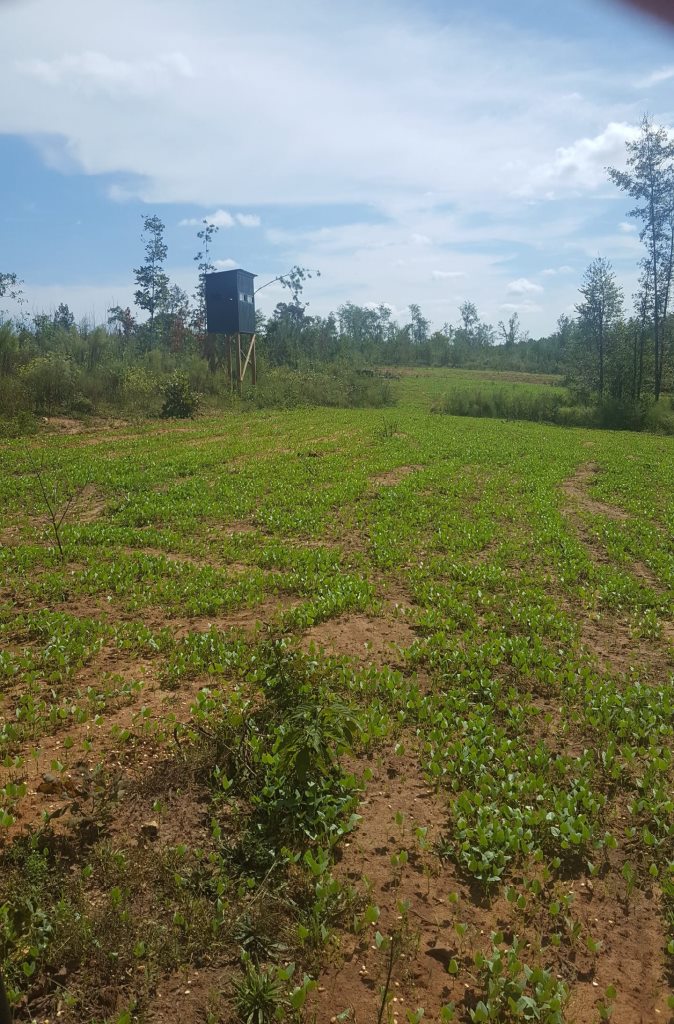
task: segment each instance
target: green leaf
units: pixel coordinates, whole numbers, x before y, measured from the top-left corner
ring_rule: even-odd
[[[363,918],[366,923],[371,925],[376,924],[380,916],[380,910],[378,906],[371,904],[366,907],[363,916]]]

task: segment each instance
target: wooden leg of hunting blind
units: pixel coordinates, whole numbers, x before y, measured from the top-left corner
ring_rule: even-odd
[[[236,340],[237,377],[237,390],[240,395],[241,391],[241,384],[242,380],[241,369],[242,365],[241,340],[241,335],[237,333]]]
[[[255,353],[255,347],[256,335],[252,334],[249,346],[241,374],[241,378],[242,382],[245,377],[247,369],[252,356],[253,364],[252,374],[253,376],[253,384],[257,383],[256,382]]]
[[[252,349],[252,382],[255,387],[257,381],[256,360],[256,353],[255,336],[253,336]]]
[[[227,335],[225,340],[227,349],[227,368],[230,391],[233,389],[232,367],[231,336]]]

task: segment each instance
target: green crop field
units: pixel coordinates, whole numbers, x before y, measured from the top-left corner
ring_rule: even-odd
[[[670,1019],[674,970],[674,449],[671,438],[432,414],[432,405],[460,375],[438,371],[401,376],[393,409],[227,413],[190,422],[89,427],[57,421],[36,437],[2,442],[0,449],[0,964],[18,1022],[318,1022],[519,1021],[633,1024]],[[503,387],[551,387],[547,380],[507,380]]]

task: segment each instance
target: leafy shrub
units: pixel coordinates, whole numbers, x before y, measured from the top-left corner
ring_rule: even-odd
[[[161,415],[166,418],[192,418],[196,413],[199,403],[199,397],[194,391],[186,374],[177,370],[169,379],[163,387],[164,402],[162,406]]]
[[[14,372],[15,366],[18,360],[19,349],[18,340],[11,321],[0,322],[0,377],[6,376]]]
[[[595,409],[597,426],[607,429],[643,430],[645,424],[649,403],[641,401],[629,401],[606,397],[596,403]]]
[[[0,377],[0,417],[14,418],[27,408],[28,401],[22,383],[17,377]]]
[[[659,403],[649,403],[645,411],[643,419],[643,425],[641,429],[663,434],[674,434],[674,412],[667,408],[665,402],[661,400]],[[671,407],[674,411],[674,400],[672,400]]]
[[[527,420],[543,422],[554,422],[561,407],[569,402],[564,392],[536,393],[525,389],[508,391],[501,389],[466,388],[449,393],[439,404],[436,410],[447,414]]]
[[[69,411],[78,415],[91,415],[94,411],[94,405],[91,399],[87,396],[83,394],[76,394],[69,404]]]
[[[0,418],[0,438],[15,438],[36,433],[37,431],[37,422],[34,417],[30,412],[24,410],[18,412],[16,415],[8,419]]]
[[[76,392],[78,383],[78,372],[69,360],[55,353],[49,353],[48,355],[37,357],[21,369],[20,378],[28,402],[36,413],[50,414],[67,405],[73,398]]]
[[[160,391],[158,378],[152,373],[141,367],[137,366],[127,370],[122,380],[121,389],[122,400],[127,409],[141,415],[152,415],[158,413],[158,402]]]

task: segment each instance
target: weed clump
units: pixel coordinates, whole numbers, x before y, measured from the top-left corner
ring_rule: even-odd
[[[193,389],[187,375],[183,372],[177,371],[169,379],[164,386],[163,391],[164,400],[161,412],[162,418],[193,418],[197,411],[199,404],[199,397]]]

